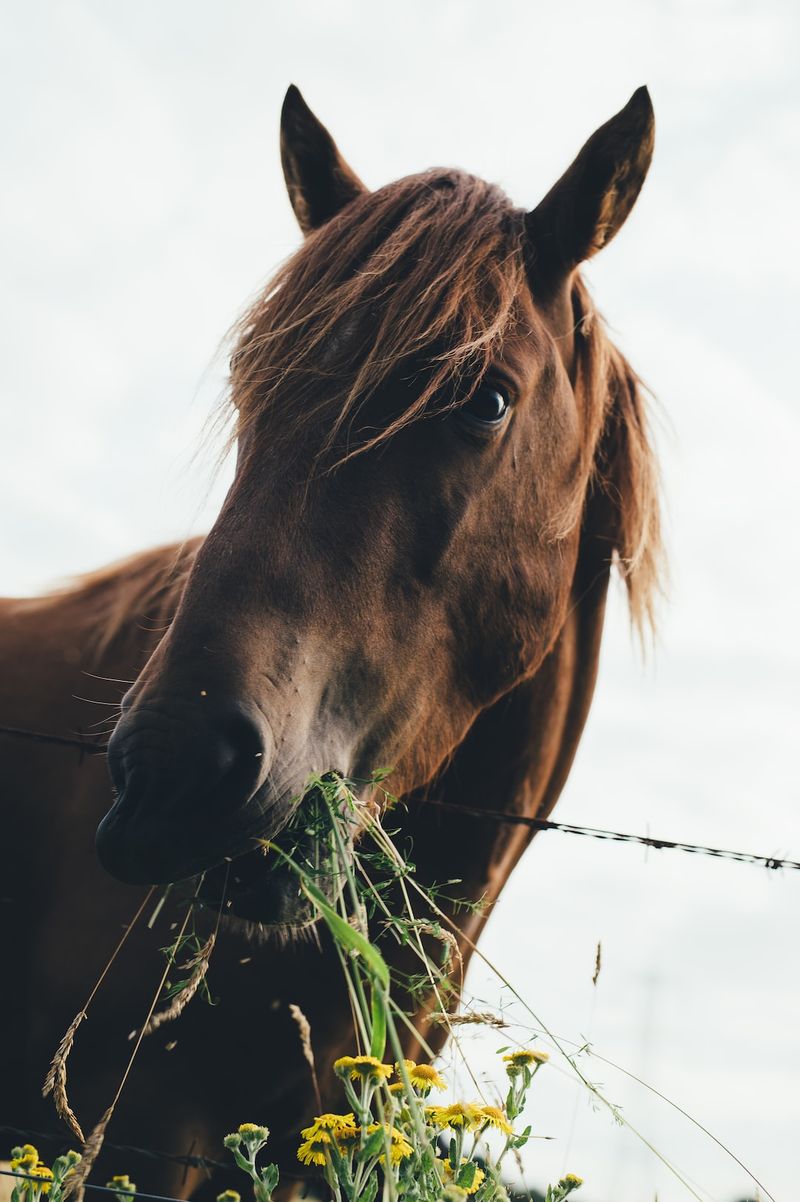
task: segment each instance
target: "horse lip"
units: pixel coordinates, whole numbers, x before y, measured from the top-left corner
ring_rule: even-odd
[[[166,884],[192,877],[253,850],[259,841],[273,837],[285,826],[291,815],[291,808],[274,806],[258,815],[258,820],[229,828],[224,841],[212,827],[204,835],[205,849],[197,850],[191,824],[185,820],[180,823],[165,821],[163,817],[143,823],[140,816],[127,810],[123,792],[98,825],[95,838],[96,849],[101,865],[114,878],[128,884]],[[224,817],[218,825],[224,826]]]
[[[262,928],[285,929],[307,926],[317,919],[312,909],[300,892],[298,881],[288,869],[272,860],[268,862],[254,849],[216,867],[207,874],[198,889],[198,899],[202,905],[229,918],[257,924]]]

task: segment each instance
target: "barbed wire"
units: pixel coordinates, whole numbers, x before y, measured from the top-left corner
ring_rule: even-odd
[[[515,814],[507,811],[488,810],[466,804],[429,798],[426,803],[444,809],[462,812],[481,819],[528,827],[537,830],[549,830],[607,841],[638,844],[658,850],[675,850],[760,866],[772,870],[784,868],[800,871],[800,861],[761,854],[713,847],[606,829],[590,827]]]
[[[63,736],[12,726],[0,725],[0,734],[39,743],[75,748],[83,755],[97,755],[106,753],[107,745],[101,742],[96,737],[76,736]]]
[[[487,809],[439,799],[427,799],[423,804],[434,805],[441,808],[461,812],[483,820],[523,826],[540,831],[552,831],[604,841],[635,844],[658,850],[670,850],[759,866],[771,870],[786,869],[800,871],[800,861],[758,853],[721,848],[668,839],[525,816],[508,811]],[[45,744],[50,744],[77,749],[81,755],[104,755],[107,746],[97,738],[83,736],[62,736],[26,729],[0,725],[0,734]]]
[[[200,1168],[209,1171],[213,1169],[230,1169],[231,1165],[200,1155],[188,1154],[178,1154],[126,1144],[117,1144],[104,1140],[103,1148],[158,1161],[166,1161],[189,1168]],[[0,1123],[0,1132],[19,1138],[25,1142],[35,1140],[47,1142],[66,1147],[70,1139],[64,1132],[47,1132],[22,1129]]]
[[[126,1197],[132,1202],[138,1199],[146,1199],[150,1202],[182,1202],[182,1200],[169,1196],[145,1192],[137,1189],[135,1193],[118,1187],[96,1185],[92,1183],[84,1183],[82,1189],[113,1194],[118,1197]],[[44,1183],[46,1187],[49,1183],[40,1176],[20,1173],[12,1170],[0,1169],[0,1175],[26,1181],[35,1181],[41,1187]]]
[[[151,1160],[167,1162],[188,1168],[201,1168],[210,1178],[212,1170],[235,1171],[235,1166],[206,1156],[191,1153],[179,1154],[127,1144],[120,1144],[103,1140],[103,1151],[110,1150]],[[66,1148],[69,1143],[69,1137],[64,1132],[45,1132],[19,1128],[11,1125],[0,1124],[0,1132],[19,1138],[25,1143],[34,1140],[51,1143]],[[304,1181],[308,1178],[301,1173],[283,1169],[282,1176],[285,1180]],[[159,1195],[147,1195],[137,1190],[135,1198],[159,1198]],[[103,1189],[104,1187],[87,1184],[86,1189]],[[162,1199],[162,1202],[180,1202],[174,1199]],[[0,1170],[5,1175],[10,1175],[6,1170]],[[41,1182],[42,1178],[35,1178]]]

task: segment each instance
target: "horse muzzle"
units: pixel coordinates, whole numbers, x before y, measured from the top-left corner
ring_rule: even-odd
[[[261,713],[238,703],[219,703],[180,709],[150,702],[133,707],[120,721],[108,746],[108,764],[118,798],[97,829],[96,842],[100,862],[116,879],[135,884],[161,884],[193,876],[256,847],[258,839],[271,837],[289,820],[292,802],[276,797],[270,778],[273,739]]]

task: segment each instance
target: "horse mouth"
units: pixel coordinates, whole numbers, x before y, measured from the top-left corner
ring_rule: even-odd
[[[321,840],[312,820],[308,825],[290,823],[269,845],[260,842],[237,856],[229,857],[204,872],[198,891],[198,898],[204,906],[226,917],[242,919],[268,930],[298,931],[313,925],[320,915],[303,886],[303,881],[313,883],[329,904],[335,905],[345,881],[345,866],[332,854],[327,840]],[[344,836],[344,852],[349,857],[352,853],[353,830],[349,828]]]
[[[260,846],[235,858],[231,858],[205,872],[198,891],[198,899],[208,909],[227,917],[233,917],[268,928],[278,929],[301,928],[311,925],[317,917],[314,907],[303,892],[298,876],[286,865],[279,862],[277,853]]]

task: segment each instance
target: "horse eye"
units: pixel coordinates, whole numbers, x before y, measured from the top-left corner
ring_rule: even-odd
[[[509,401],[504,392],[496,386],[489,384],[481,384],[466,403],[459,410],[459,415],[467,420],[470,425],[479,428],[490,428],[498,426],[502,423],[509,410]]]

